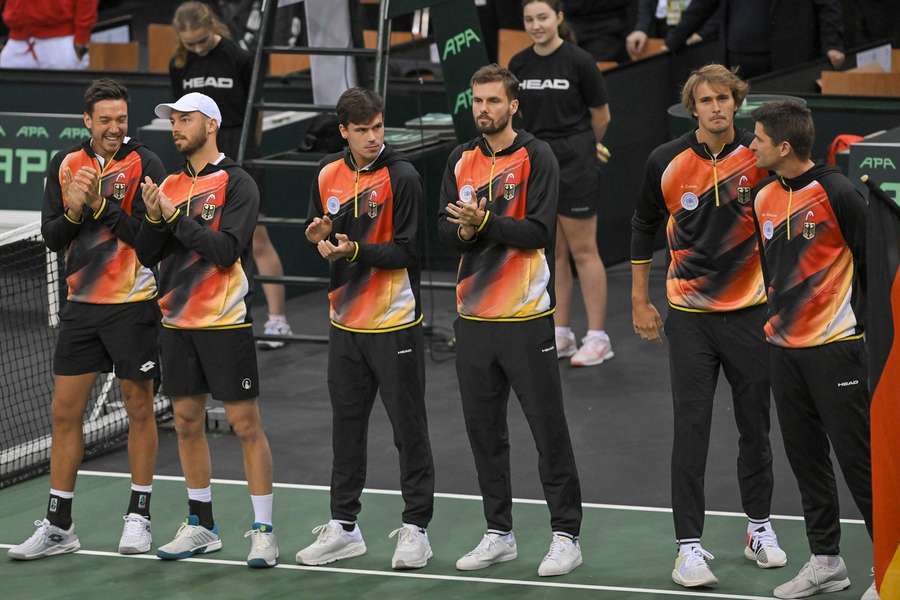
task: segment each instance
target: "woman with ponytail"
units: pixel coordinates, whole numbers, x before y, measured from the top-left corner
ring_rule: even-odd
[[[607,295],[606,273],[597,248],[597,212],[600,196],[597,165],[610,157],[601,141],[611,119],[604,80],[591,55],[576,45],[564,19],[559,0],[523,0],[522,5],[525,29],[534,43],[511,59],[509,68],[520,80],[519,111],[523,128],[549,143],[560,165],[560,184],[555,248],[556,338],[557,355],[561,358],[569,358],[573,367],[597,365],[613,357],[610,340],[605,330]],[[574,260],[587,313],[588,330],[579,349],[570,326],[570,312],[573,284],[570,258]]]
[[[173,95],[176,99],[189,92],[200,92],[212,98],[220,108],[223,122],[217,135],[219,150],[235,161],[237,157],[253,68],[253,57],[234,42],[228,29],[207,4],[197,1],[187,1],[178,6],[173,18],[173,25],[178,37],[179,43],[169,66]],[[269,314],[264,329],[265,335],[281,335],[292,334],[285,315],[285,294],[283,284],[262,284]],[[256,225],[253,240],[253,256],[260,274],[280,276],[284,273],[281,262],[264,225]],[[262,187],[262,174],[256,169],[245,167],[260,189],[260,214],[266,212]],[[256,158],[259,154],[256,136],[251,134],[245,150],[245,158]],[[283,341],[257,341],[260,349],[272,349],[284,346]]]

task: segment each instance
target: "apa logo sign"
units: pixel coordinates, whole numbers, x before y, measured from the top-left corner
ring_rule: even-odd
[[[470,108],[472,105],[472,92],[471,88],[470,88],[458,94],[453,111],[454,115],[458,113],[462,110]]]
[[[59,133],[58,139],[68,139],[79,140],[85,138],[90,137],[90,131],[83,127],[66,127]]]
[[[897,168],[891,158],[883,157],[867,157],[859,164],[860,168],[881,169],[885,169],[896,170]]]
[[[38,138],[49,138],[49,135],[45,127],[41,126],[21,126],[17,132],[15,137]]]
[[[472,42],[482,42],[473,29],[469,28],[448,39],[445,44],[442,56],[442,60],[447,60],[448,56],[456,56],[462,51],[470,46]]]

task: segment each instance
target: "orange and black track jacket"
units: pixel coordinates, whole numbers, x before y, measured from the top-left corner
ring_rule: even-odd
[[[140,263],[134,248],[136,238],[145,209],[141,196],[140,184],[146,175],[158,184],[166,175],[160,160],[155,154],[135,140],[126,137],[123,145],[112,159],[104,163],[94,152],[88,140],[80,146],[58,153],[51,159],[44,192],[41,230],[46,246],[53,251],[65,253],[67,300],[97,304],[118,304],[148,300],[157,296],[157,285],[152,271]],[[67,207],[61,191],[64,171],[68,170],[73,177],[81,167],[89,167],[101,174],[100,189],[101,203],[96,212],[85,206],[80,221],[75,221],[66,211]]]
[[[160,301],[163,327],[189,329],[226,329],[251,326],[250,301],[253,274],[252,237],[259,211],[259,192],[255,183],[246,172],[229,159],[222,156],[215,164],[208,164],[198,173],[194,173],[188,162],[182,170],[167,177],[160,188],[178,210],[167,220],[154,222],[145,217],[138,235],[136,247],[141,262],[149,267],[159,263]]]
[[[457,312],[461,318],[489,321],[523,321],[551,314],[555,308],[553,275],[555,228],[559,183],[559,166],[549,146],[526,131],[519,130],[510,148],[494,153],[482,136],[455,148],[449,157],[442,184],[438,229],[441,240],[461,252],[456,289]],[[458,236],[458,226],[447,220],[446,204],[453,202],[480,202],[481,198],[488,198],[486,215],[473,240],[465,241]]]
[[[657,148],[648,157],[643,187],[632,219],[631,264],[647,264],[651,262],[656,232],[666,216],[666,240],[670,258],[666,284],[667,299],[670,307],[691,312],[721,312],[738,310],[765,303],[766,297],[752,215],[751,192],[753,186],[767,176],[767,172],[756,167],[755,155],[748,149],[754,137],[751,133],[736,129],[734,139],[714,157],[706,145],[698,142],[694,130]]]
[[[817,165],[795,179],[770,178],[760,183],[754,198],[755,221],[763,256],[763,266],[768,289],[768,320],[765,326],[766,340],[773,345],[790,348],[813,347],[837,341],[860,338],[863,333],[865,286],[865,234],[866,202],[848,179],[835,168]]]
[[[384,147],[372,164],[362,168],[356,166],[349,150],[327,156],[322,160],[312,185],[309,212],[310,220],[327,214],[332,221],[331,241],[336,244],[335,233],[345,234],[355,244],[355,252],[350,258],[330,262],[329,302],[331,323],[337,328],[360,333],[384,333],[410,327],[422,321],[419,299],[420,277],[416,245],[419,209],[424,201],[421,178],[410,162],[388,146]]]

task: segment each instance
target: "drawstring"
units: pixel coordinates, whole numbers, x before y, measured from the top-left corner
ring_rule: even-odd
[[[780,178],[782,185],[788,188],[789,192],[789,196],[787,212],[786,228],[787,230],[787,240],[791,240],[791,224],[792,202],[792,188],[785,182],[784,178]]]
[[[358,192],[359,174],[359,170],[355,171],[354,196],[354,218],[358,218]]]
[[[493,202],[492,184],[494,176],[495,162],[495,154],[492,149],[491,158],[491,167],[489,179],[489,188],[488,203]],[[476,199],[476,205],[478,204]]]
[[[716,207],[720,207],[720,202],[718,185],[717,162],[717,158],[718,154],[714,155],[708,150],[704,143],[704,149],[712,161],[714,180],[714,185],[715,203]]]

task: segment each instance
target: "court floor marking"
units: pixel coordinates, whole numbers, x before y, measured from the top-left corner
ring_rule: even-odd
[[[331,567],[319,567],[289,564],[278,564],[273,568],[288,570],[402,578],[424,580],[432,580],[517,586],[627,593],[712,598],[726,600],[770,600],[771,596],[759,596],[697,591],[611,586],[544,581],[534,581],[511,579],[415,573],[404,571],[388,571]],[[161,561],[156,556],[147,554],[135,555],[122,555],[115,552],[88,550],[79,550],[75,554],[99,557],[152,560]],[[191,557],[177,562],[192,562],[215,565],[247,567],[245,561]],[[13,545],[0,543],[0,548],[9,548]]]
[[[582,508],[664,513],[672,513],[672,508],[582,502]],[[305,484],[279,483],[273,483],[273,488],[318,491],[329,491],[329,486]],[[130,473],[84,470],[79,470],[78,475],[89,476],[119,478],[131,478]],[[475,495],[435,492],[435,498],[482,501],[482,496]],[[363,493],[367,494],[401,496],[401,492],[397,490],[391,490],[368,488],[364,488]],[[709,516],[717,516],[746,518],[746,514],[738,512],[718,511],[706,510],[705,514]],[[247,485],[246,481],[229,479],[221,479],[213,478],[210,483],[225,485]],[[546,505],[546,500],[514,498],[512,503],[530,505]],[[780,520],[803,521],[803,517],[794,515],[771,515],[771,519]],[[183,482],[184,478],[180,476],[155,475],[154,480]],[[840,524],[865,525],[864,521],[860,519],[840,519]]]

